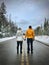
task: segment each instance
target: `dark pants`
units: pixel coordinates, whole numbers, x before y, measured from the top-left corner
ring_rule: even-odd
[[[19,53],[19,45],[20,47],[20,53],[22,53],[22,45],[23,41],[17,41],[17,53]]]
[[[27,52],[29,53],[30,48],[31,49],[31,54],[33,51],[33,39],[31,38],[27,38]],[[31,46],[32,47],[30,47],[30,46]]]

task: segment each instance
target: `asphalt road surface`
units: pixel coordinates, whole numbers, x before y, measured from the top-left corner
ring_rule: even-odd
[[[47,46],[39,42],[35,41],[34,40],[33,47],[33,54],[29,53],[28,55],[27,53],[27,44],[25,40],[23,43],[23,52],[24,53],[20,54],[21,53],[17,54],[17,49],[16,48],[17,44],[16,43],[16,39],[11,39],[13,40],[10,40],[0,43],[0,65],[49,65],[49,46]]]

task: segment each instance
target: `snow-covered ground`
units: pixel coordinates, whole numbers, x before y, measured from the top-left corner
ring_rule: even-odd
[[[0,42],[2,42],[15,38],[15,36],[11,37],[2,38],[1,37]]]
[[[49,36],[45,35],[46,36],[43,35],[41,36],[36,36],[35,39],[36,40],[44,43],[48,45],[49,45]]]
[[[46,44],[49,45],[49,36],[45,35],[46,36],[43,35],[41,36],[36,36],[35,39],[36,40]],[[12,36],[14,37],[10,37],[2,38],[1,37],[0,42],[2,42],[12,39],[16,38],[16,36]]]

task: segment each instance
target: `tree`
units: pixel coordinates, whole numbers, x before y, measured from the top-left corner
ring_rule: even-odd
[[[1,7],[1,14],[6,14],[6,7],[4,3],[5,2],[2,2]]]
[[[35,33],[36,35],[40,35],[41,33],[41,27],[39,26],[35,29]]]
[[[45,30],[47,25],[46,24],[46,19],[45,17],[44,26],[44,30]]]
[[[4,23],[7,23],[7,18],[5,17],[6,11],[6,7],[4,3],[3,1],[0,7],[0,32],[1,30],[2,25],[4,27],[7,25]]]
[[[14,36],[14,32],[15,34],[17,30],[17,26],[15,26],[14,22],[12,22],[11,18],[11,14],[8,21],[8,18],[6,16],[6,7],[3,1],[0,7],[0,32],[3,32],[4,30],[4,33],[12,33]]]
[[[44,32],[47,36],[49,33],[48,34],[49,29],[49,23],[48,19],[45,18],[44,27],[44,31],[46,32]]]

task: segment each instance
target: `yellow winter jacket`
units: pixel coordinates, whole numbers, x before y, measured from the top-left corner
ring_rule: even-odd
[[[26,32],[26,33],[25,37],[28,38],[33,38],[34,40],[35,34],[33,29],[28,29]]]

